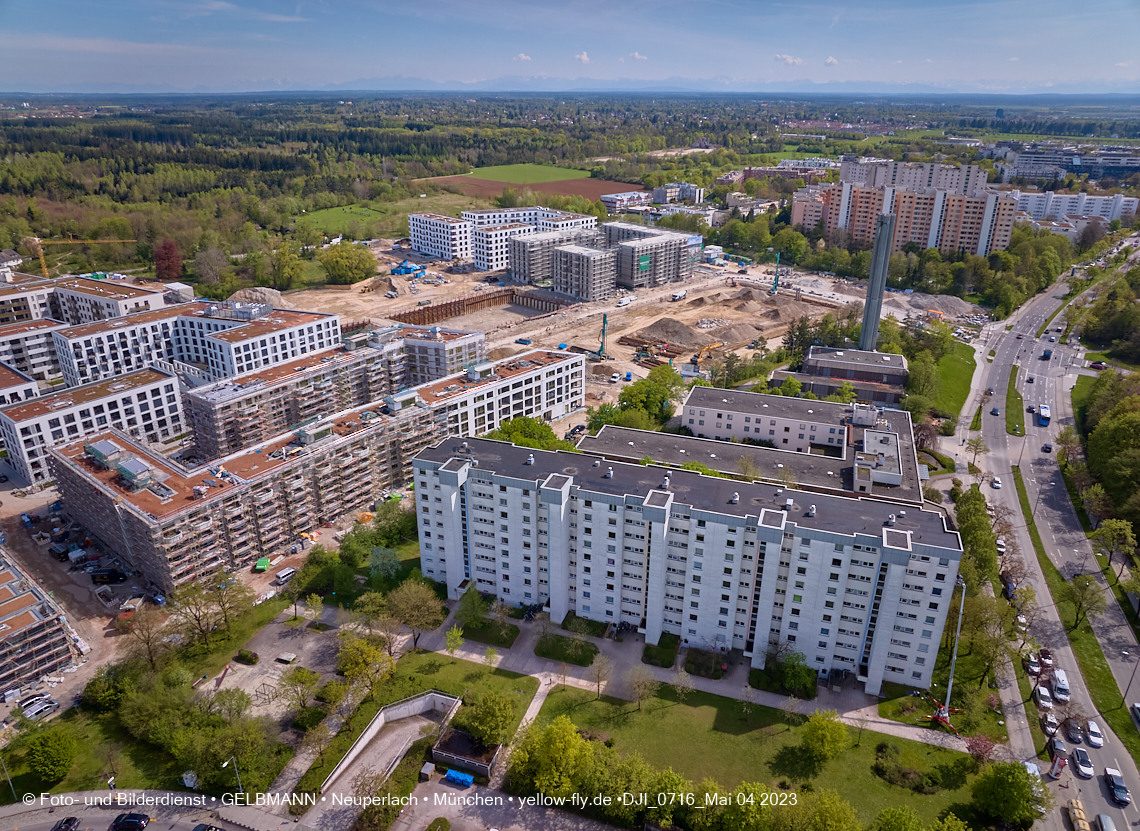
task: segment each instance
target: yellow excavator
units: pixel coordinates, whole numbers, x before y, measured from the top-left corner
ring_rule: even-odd
[[[709,358],[714,350],[725,345],[723,342],[714,342],[703,347],[698,353],[693,356],[692,363],[699,366],[701,363]]]
[[[89,240],[79,239],[57,240],[44,240],[34,237],[24,239],[22,243],[39,256],[42,274],[45,279],[50,278],[42,246],[51,245],[81,244],[85,245],[113,243],[133,243],[138,241],[134,239],[103,239]]]

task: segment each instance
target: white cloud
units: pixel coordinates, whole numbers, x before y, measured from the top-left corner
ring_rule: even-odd
[[[584,64],[589,64],[590,60],[586,51],[584,51],[580,54],[575,54],[574,59]]]
[[[901,64],[904,62],[901,60],[896,60],[895,63],[897,64]]]
[[[532,60],[530,56],[520,52],[520,53],[512,58],[513,61],[522,61],[529,62]]]
[[[790,66],[802,64],[802,58],[795,57],[791,55],[783,54],[776,54],[774,57],[776,61]]]
[[[839,62],[836,58],[829,56],[825,61],[825,65],[830,66],[837,66]]]
[[[228,51],[215,48],[165,42],[146,43],[100,38],[81,38],[34,33],[6,33],[0,33],[0,47],[11,49],[21,48],[41,52],[57,51],[62,53],[73,52],[114,55],[136,58],[151,58],[160,57],[164,54],[189,56],[202,60],[207,59],[216,60]]]
[[[308,19],[298,16],[290,16],[264,12],[243,8],[223,0],[204,0],[197,4],[197,9],[204,13],[219,12],[237,13],[253,19],[271,22],[306,22]]]
[[[1008,59],[1009,62],[1016,62],[1020,59],[1017,57],[1013,57]]]
[[[636,51],[630,55],[636,60],[647,60],[647,56],[642,55]]]
[[[1115,64],[1115,66],[1120,67],[1126,67],[1130,65],[1130,62],[1126,61],[1122,62],[1119,62]]]
[[[928,58],[929,59],[925,59],[925,62],[929,64],[933,63],[933,60]]]

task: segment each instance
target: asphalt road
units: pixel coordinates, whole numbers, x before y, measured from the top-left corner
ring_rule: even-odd
[[[1036,331],[1060,304],[1063,292],[1059,287],[1028,303],[1014,319],[1012,331],[1005,332],[1006,320],[985,327],[983,356],[992,348],[996,358],[982,370],[981,390],[992,387],[996,394],[983,398],[982,434],[991,452],[978,460],[980,467],[1002,479],[1001,490],[983,484],[990,501],[1008,506],[1013,512],[1016,543],[1021,552],[1042,610],[1029,633],[1054,652],[1057,666],[1068,674],[1073,700],[1095,717],[1096,712],[1039,567],[1021,513],[1010,468],[1019,464],[1038,528],[1050,559],[1067,578],[1096,571],[1095,557],[1080,526],[1060,476],[1055,455],[1042,449],[1064,426],[1073,424],[1070,390],[1079,374],[1097,374],[1086,366],[1079,344],[1049,343],[1049,336],[1061,338],[1056,325],[1038,340]],[[1096,721],[1107,734],[1103,749],[1085,746],[1098,774],[1091,781],[1078,778],[1069,766],[1055,783],[1048,779],[1058,807],[1044,824],[1066,830],[1068,821],[1061,819],[1064,804],[1073,797],[1081,798],[1090,814],[1108,814],[1121,829],[1140,822],[1140,771],[1101,717]],[[1115,602],[1110,598],[1108,611],[1094,627],[1119,684],[1124,689],[1136,665],[1121,653],[1128,650],[1133,661],[1140,655],[1136,639]],[[1050,426],[1040,426],[1035,415],[1025,412],[1025,436],[1008,435],[1005,422],[1007,382],[1015,365],[1017,369],[1016,387],[1024,399],[1022,407],[1048,405],[1053,413]],[[1105,766],[1120,769],[1135,801],[1123,809],[1111,801],[1102,776]],[[976,402],[963,409],[964,417],[972,417]],[[1041,358],[1045,349],[1054,350],[1050,360]],[[993,406],[999,407],[1000,415],[991,415]],[[1060,314],[1056,323],[1064,326]]]

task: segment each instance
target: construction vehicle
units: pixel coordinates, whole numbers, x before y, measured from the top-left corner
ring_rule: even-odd
[[[714,342],[702,347],[700,351],[693,356],[692,363],[698,366],[710,357],[712,352],[716,349],[725,345],[723,342]]]
[[[415,275],[422,275],[426,273],[426,265],[420,264],[413,264],[406,260],[399,265],[391,269],[391,275],[404,275],[408,274]]]
[[[593,354],[597,360],[601,360],[610,359],[610,357],[606,352],[606,345],[608,329],[608,315],[603,313],[603,318],[600,339],[600,345],[597,351]]]
[[[779,270],[779,264],[780,252],[777,252],[777,257],[774,277],[772,286],[768,293],[768,296],[775,296],[778,292]]]
[[[42,274],[45,279],[50,278],[43,250],[43,245],[54,245],[77,244],[86,245],[116,243],[133,243],[138,241],[134,239],[107,239],[85,240],[79,239],[57,240],[44,240],[34,237],[30,237],[23,240],[23,244],[37,254],[40,262]]]
[[[731,275],[727,275],[725,279],[725,285],[733,288],[737,287],[737,282],[735,278]]]

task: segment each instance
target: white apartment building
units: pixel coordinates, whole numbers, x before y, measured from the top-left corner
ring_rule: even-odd
[[[0,430],[8,450],[8,460],[15,470],[31,484],[51,479],[46,457],[48,448],[113,427],[138,438],[152,443],[169,439],[184,431],[177,377],[163,371],[147,369],[92,384],[60,390],[20,403],[0,408]]]
[[[583,355],[552,350],[534,350],[506,359],[472,367],[464,373],[419,386],[391,397],[397,403],[418,399],[434,410],[446,410],[446,430],[463,435],[479,435],[495,429],[503,422],[516,417],[525,416],[549,422],[559,419],[584,406],[585,380],[585,360]]]
[[[890,187],[900,191],[924,191],[932,188],[970,196],[978,195],[984,191],[987,181],[987,171],[975,165],[960,166],[936,163],[918,163],[847,156],[840,163],[840,182],[856,184],[868,187]]]
[[[556,623],[571,612],[594,621],[632,624],[653,645],[668,631],[690,646],[714,651],[741,650],[753,667],[764,667],[771,644],[788,644],[822,675],[834,669],[853,670],[871,695],[879,692],[884,680],[928,688],[963,549],[957,533],[949,530],[942,514],[865,498],[843,497],[707,477],[694,472],[604,460],[576,453],[539,451],[487,440],[450,437],[416,455],[414,466],[423,573],[445,583],[453,600],[472,584],[512,605],[543,603]]]
[[[58,310],[59,319],[74,324],[89,323],[124,316],[132,313],[162,308],[165,304],[162,290],[155,290],[127,284],[79,277],[56,281],[53,285],[54,303]]]
[[[53,285],[50,281],[41,281],[28,276],[9,272],[15,278],[21,278],[21,282],[17,282],[0,287],[0,325],[44,319],[53,317],[52,303]]]
[[[0,325],[0,361],[19,371],[39,380],[50,381],[60,377],[62,373],[53,339],[53,333],[66,328],[68,324],[47,318]]]
[[[403,338],[406,365],[405,374],[406,383],[411,386],[423,384],[455,374],[482,363],[486,360],[486,338],[485,333],[443,328],[401,325],[398,335]]]
[[[410,214],[408,218],[411,243],[413,249],[423,254],[443,259],[471,259],[473,252],[473,224],[466,220],[430,213]]]
[[[632,191],[602,195],[600,199],[610,215],[619,214],[632,207],[643,207],[651,204],[653,195],[651,191]]]
[[[1034,220],[1059,220],[1064,216],[1095,216],[1110,222],[1116,219],[1125,219],[1135,215],[1140,207],[1140,199],[1119,194],[1096,196],[1085,193],[1025,192],[1019,190],[1003,191],[994,189],[994,192],[1017,199],[1017,211],[1027,214]]]
[[[0,404],[18,403],[38,396],[39,389],[36,380],[20,372],[5,364],[0,363]]]
[[[475,226],[473,232],[473,259],[476,268],[482,271],[493,271],[505,269],[509,266],[510,242],[512,238],[532,235],[536,233],[534,225],[518,222],[495,225]]]
[[[471,223],[476,228],[503,225],[523,224],[532,226],[539,232],[580,228],[589,229],[597,227],[597,219],[592,215],[561,211],[540,206],[530,207],[480,209],[468,210],[461,212],[461,218]]]

